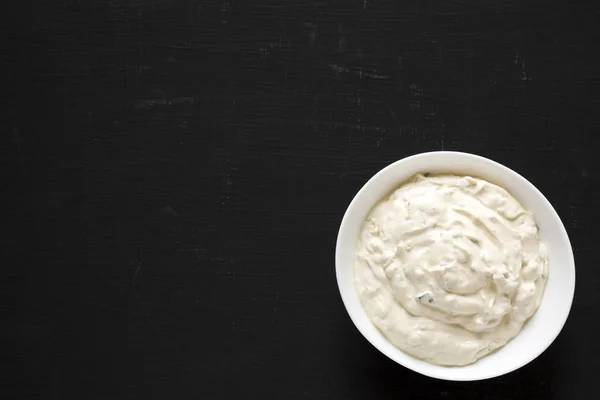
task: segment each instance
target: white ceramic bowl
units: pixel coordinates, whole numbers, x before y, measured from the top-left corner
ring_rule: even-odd
[[[517,369],[530,362],[543,352],[555,339],[566,322],[574,296],[575,282],[575,269],[572,249],[565,228],[556,212],[548,201],[536,187],[520,175],[505,166],[480,156],[457,152],[433,152],[419,154],[397,161],[380,171],[365,184],[351,202],[343,218],[338,235],[336,247],[336,277],[343,302],[354,324],[369,342],[389,358],[414,371],[435,378],[457,381],[468,381],[486,379],[502,375]],[[446,367],[433,365],[415,358],[394,347],[370,321],[362,307],[354,285],[354,258],[360,229],[373,206],[410,177],[418,172],[447,173],[477,176],[507,189],[525,208],[533,213],[540,230],[541,239],[546,244],[549,254],[549,276],[540,307],[518,335],[505,346],[470,365],[459,367]]]

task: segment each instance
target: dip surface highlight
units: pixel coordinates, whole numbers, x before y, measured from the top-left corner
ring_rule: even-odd
[[[481,179],[466,176],[418,174],[372,209],[361,231],[355,259],[355,286],[364,310],[373,323],[391,343],[403,351],[433,364],[455,366],[470,364],[505,344],[517,335],[526,321],[539,307],[548,273],[548,256],[545,246],[541,243],[534,218],[504,189]]]

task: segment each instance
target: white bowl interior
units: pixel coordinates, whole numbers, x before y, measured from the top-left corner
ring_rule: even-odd
[[[575,268],[572,250],[565,228],[556,212],[541,192],[523,177],[506,167],[488,159],[470,154],[455,152],[434,152],[415,155],[396,162],[383,169],[367,182],[354,198],[344,215],[338,236],[336,248],[336,272],[339,289],[346,308],[354,324],[370,343],[391,359],[408,368],[425,375],[441,379],[461,381],[486,379],[510,372],[528,363],[544,351],[557,336],[565,323],[570,310],[575,288]],[[519,335],[502,348],[470,365],[462,367],[445,367],[433,365],[412,357],[393,346],[370,321],[362,307],[354,286],[354,259],[360,228],[373,206],[393,189],[418,172],[451,173],[476,176],[506,188],[527,209],[533,213],[539,227],[541,237],[549,251],[549,276],[540,307],[533,317],[528,321]]]

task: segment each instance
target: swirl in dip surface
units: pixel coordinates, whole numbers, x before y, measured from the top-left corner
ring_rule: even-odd
[[[418,174],[372,209],[360,233],[355,262],[355,286],[366,314],[391,343],[403,351],[433,364],[455,366],[470,364],[505,344],[518,334],[526,320],[532,316],[539,306],[547,278],[548,258],[546,248],[540,240],[534,218],[504,189],[481,179],[466,176]]]

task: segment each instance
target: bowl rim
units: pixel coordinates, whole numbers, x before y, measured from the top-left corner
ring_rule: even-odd
[[[365,339],[388,358],[406,368],[423,375],[433,378],[451,381],[474,381],[488,379],[504,375],[518,369],[531,362],[546,350],[556,339],[562,330],[570,314],[574,297],[576,278],[576,271],[573,250],[567,231],[560,217],[552,205],[539,189],[528,180],[512,169],[494,160],[475,154],[457,151],[430,151],[411,155],[400,159],[387,165],[376,173],[361,187],[347,207],[341,222],[336,239],[335,260],[336,280],[343,304],[354,325]],[[349,303],[349,295],[345,295],[342,289],[341,276],[341,244],[344,232],[348,229],[348,225],[358,199],[362,197],[372,183],[380,176],[402,164],[413,161],[418,158],[441,156],[447,155],[463,157],[479,163],[486,163],[494,168],[502,170],[518,180],[530,190],[537,193],[542,201],[543,207],[547,208],[553,219],[557,219],[560,229],[560,235],[563,236],[569,264],[572,281],[568,295],[568,306],[567,311],[560,321],[555,324],[555,331],[548,342],[542,345],[521,360],[492,374],[470,377],[450,377],[431,371],[427,367],[421,368],[416,368],[406,365],[373,341],[363,332],[362,323],[358,321],[357,315],[352,312]],[[418,359],[406,353],[392,345],[394,349],[413,359]],[[464,368],[460,367],[442,367],[452,370]],[[432,368],[441,366],[431,364]],[[502,347],[496,351],[500,351],[505,347]]]

